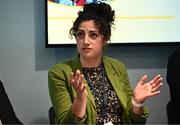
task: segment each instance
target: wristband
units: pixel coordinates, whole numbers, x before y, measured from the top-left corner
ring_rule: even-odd
[[[84,118],[85,120],[85,115],[82,117],[77,117],[73,112],[73,117],[74,117],[79,121],[83,120]]]
[[[74,114],[76,113],[73,113],[72,108],[72,106],[70,110],[73,116],[76,120],[80,121],[86,118],[86,113],[83,117],[79,117]]]
[[[140,104],[134,101],[133,97],[132,99],[131,102],[132,100],[132,105],[139,108],[144,106],[144,103],[140,103]]]

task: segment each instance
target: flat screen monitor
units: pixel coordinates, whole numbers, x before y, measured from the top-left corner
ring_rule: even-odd
[[[112,28],[111,44],[123,44],[154,43],[158,43],[162,44],[169,43],[180,43],[180,0],[45,0],[46,16],[46,47],[52,47],[66,45],[71,45],[76,44],[75,38],[71,39],[69,36],[69,31],[73,23],[78,15],[78,11],[82,10],[83,4],[93,2],[99,2],[97,1],[105,2],[111,5],[112,9],[115,10],[115,20],[114,24],[115,24]]]

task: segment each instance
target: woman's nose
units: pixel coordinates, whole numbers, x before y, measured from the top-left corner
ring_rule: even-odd
[[[89,44],[89,36],[87,35],[85,35],[84,40],[84,44]]]

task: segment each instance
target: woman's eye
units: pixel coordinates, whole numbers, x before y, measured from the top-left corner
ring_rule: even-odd
[[[89,34],[90,38],[95,39],[99,36],[97,33],[91,33]]]
[[[77,32],[76,35],[76,37],[81,38],[85,37],[84,36],[84,33],[82,32]]]

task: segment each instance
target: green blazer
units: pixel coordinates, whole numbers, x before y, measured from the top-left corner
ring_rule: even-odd
[[[64,63],[54,65],[53,67],[49,69],[48,76],[48,81],[50,97],[54,108],[56,117],[55,119],[55,123],[66,124],[96,124],[96,107],[94,99],[89,87],[87,85],[87,89],[88,95],[86,113],[85,118],[81,119],[82,120],[75,118],[75,117],[70,109],[74,99],[76,97],[76,93],[73,87],[70,85],[69,80],[70,76],[70,72],[75,72],[78,68],[83,74],[82,68],[80,62],[79,56],[77,56],[73,58],[64,62]],[[103,62],[107,76],[111,83],[118,97],[122,107],[123,111],[121,120],[122,120],[124,124],[133,124],[131,123],[139,124],[143,124],[145,123],[148,116],[146,109],[144,110],[144,114],[142,115],[133,114],[131,100],[133,94],[129,81],[127,72],[124,65],[120,62],[119,61],[109,57],[104,56],[103,58]],[[86,79],[82,83],[87,84],[87,83]]]

